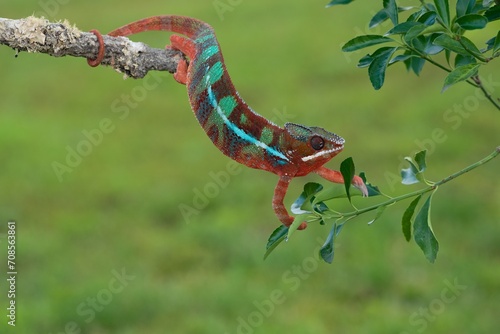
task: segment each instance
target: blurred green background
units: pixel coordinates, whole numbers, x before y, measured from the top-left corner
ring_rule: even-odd
[[[500,196],[498,176],[500,160],[484,166],[441,188],[434,198],[431,219],[441,247],[436,264],[429,264],[414,242],[405,242],[399,222],[408,202],[390,207],[382,219],[368,227],[369,216],[350,222],[339,237],[334,263],[330,266],[317,260],[317,248],[327,235],[330,227],[312,225],[278,248],[266,261],[262,260],[268,236],[278,225],[270,204],[277,176],[241,167],[221,186],[216,186],[212,175],[220,175],[233,165],[209,141],[190,112],[184,86],[177,84],[168,73],[150,74],[147,80],[127,80],[107,67],[89,68],[84,59],[21,53],[0,46],[0,233],[5,233],[7,220],[17,221],[17,324],[14,330],[6,325],[5,235],[1,240],[0,332],[35,333],[493,333],[499,328],[500,284]],[[419,188],[399,185],[398,174],[402,158],[424,147],[429,149],[427,178],[437,180],[480,159],[499,145],[499,112],[477,96],[472,87],[462,84],[440,93],[445,73],[428,66],[418,78],[407,73],[401,64],[390,69],[382,91],[373,91],[365,69],[356,69],[356,62],[364,53],[343,54],[339,47],[353,36],[369,32],[365,25],[382,1],[356,1],[352,5],[325,9],[326,0],[291,3],[287,1],[121,1],[91,2],[58,0],[32,1],[2,1],[1,16],[14,19],[42,13],[52,21],[66,19],[84,31],[96,28],[106,32],[131,21],[152,15],[177,14],[196,17],[214,25],[232,78],[242,97],[258,112],[282,125],[286,121],[322,126],[346,138],[345,151],[327,165],[336,170],[343,159],[352,155],[357,167],[391,196]],[[112,126],[73,169],[57,178],[53,162],[65,163],[67,153],[85,141],[84,131],[94,132],[106,118]],[[197,192],[212,191],[206,205],[186,220],[179,209],[181,204],[192,206]],[[161,48],[169,42],[167,33],[146,33],[132,38]],[[307,181],[323,181],[313,175],[293,181],[286,201],[290,205]],[[485,74],[496,96],[500,96],[500,75],[498,61]],[[497,33],[494,29],[469,35],[481,42]],[[430,139],[437,128],[445,132],[438,142]],[[133,105],[126,104],[123,96],[132,96]],[[215,5],[227,5],[221,14]],[[358,207],[369,201],[356,199]],[[371,33],[385,33],[386,26]]]

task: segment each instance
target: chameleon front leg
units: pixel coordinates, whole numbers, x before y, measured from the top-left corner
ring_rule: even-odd
[[[192,59],[195,57],[196,47],[193,41],[184,37],[176,35],[172,35],[170,38],[171,44],[170,46],[166,46],[180,51]],[[180,59],[176,71],[174,75],[174,78],[178,83],[186,85],[188,76],[188,65],[186,59]]]
[[[341,173],[338,171],[331,170],[325,167],[321,167],[314,171],[320,176],[329,181],[342,184],[344,183],[344,179]],[[368,197],[368,191],[362,179],[358,176],[354,176],[353,180],[352,181],[352,185],[357,188],[361,191],[364,197]]]
[[[287,176],[280,176],[280,178],[274,192],[273,202],[273,208],[277,217],[282,223],[284,226],[289,227],[293,223],[294,219],[293,217],[289,215],[284,205],[284,200],[290,182],[292,178]],[[302,222],[298,229],[301,230],[305,229],[308,223]]]

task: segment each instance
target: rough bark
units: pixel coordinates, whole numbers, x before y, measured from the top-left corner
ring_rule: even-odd
[[[89,58],[93,59],[97,56],[99,45],[96,37],[93,33],[83,32],[66,22],[52,23],[45,19],[32,17],[15,20],[0,18],[0,44],[8,46],[19,52],[23,51],[45,53],[55,57],[69,56]],[[103,34],[105,46],[105,56],[101,64],[110,66],[119,72],[134,78],[143,78],[150,70],[167,71],[174,74],[178,62],[183,56],[181,52],[174,50],[152,48],[143,43],[131,41],[124,37],[112,37]]]

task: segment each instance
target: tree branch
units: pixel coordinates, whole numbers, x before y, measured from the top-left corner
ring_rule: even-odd
[[[15,20],[0,18],[0,44],[8,46],[18,51],[45,53],[55,57],[70,56],[96,59],[99,47],[97,38],[93,33],[82,32],[75,27],[70,25],[67,21],[60,23],[52,23],[45,19],[32,17]],[[184,56],[180,51],[169,49],[162,49],[152,48],[143,43],[131,41],[124,37],[113,37],[104,35],[105,51],[105,56],[101,64],[110,66],[119,72],[134,78],[143,78],[150,70],[167,71],[174,74],[178,61]]]

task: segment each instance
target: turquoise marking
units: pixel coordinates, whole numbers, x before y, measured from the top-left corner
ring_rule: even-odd
[[[219,105],[222,111],[226,117],[229,117],[230,115],[237,105],[237,102],[233,96],[226,96],[220,100]]]
[[[195,90],[194,95],[198,96],[205,90],[223,77],[223,66],[221,62],[219,61],[220,62],[216,62],[210,69],[207,65],[207,69],[205,70],[205,74],[200,84],[196,84],[194,88]],[[204,62],[199,62],[200,66]]]
[[[200,37],[195,40],[195,43],[199,43],[201,44],[207,41],[208,40],[213,38],[214,36],[210,35],[212,34],[207,34],[207,35]]]
[[[220,61],[216,63],[208,70],[208,71],[205,76],[205,81],[207,85],[207,88],[215,83],[221,79],[223,75],[223,66],[221,62]]]
[[[219,73],[218,69],[213,68],[219,64],[220,62],[215,64],[212,68],[207,68],[207,73],[205,77],[205,82],[207,86],[207,92],[209,101],[212,106],[217,112],[217,113],[227,127],[231,130],[238,136],[244,140],[250,142],[250,143],[266,150],[270,154],[275,156],[286,161],[278,161],[278,164],[282,165],[290,161],[284,154],[273,148],[267,145],[261,141],[248,134],[237,126],[228,119],[228,114],[232,113],[230,112],[226,115],[228,109],[224,110],[222,104],[223,100],[226,107],[231,105],[229,102],[228,98],[232,98],[232,101],[236,102],[233,97],[226,97],[221,100],[221,104],[218,103],[213,91],[211,85],[219,79],[215,80],[211,77],[211,73]]]
[[[202,53],[200,56],[203,61],[206,61],[211,57],[219,52],[219,49],[217,45],[213,45],[213,46],[208,47],[202,51]]]
[[[240,116],[240,122],[241,124],[245,124],[247,121],[247,117],[246,115],[242,113]]]
[[[263,128],[260,139],[262,142],[268,145],[272,142],[273,138],[273,134],[272,130],[266,127],[264,128]]]

